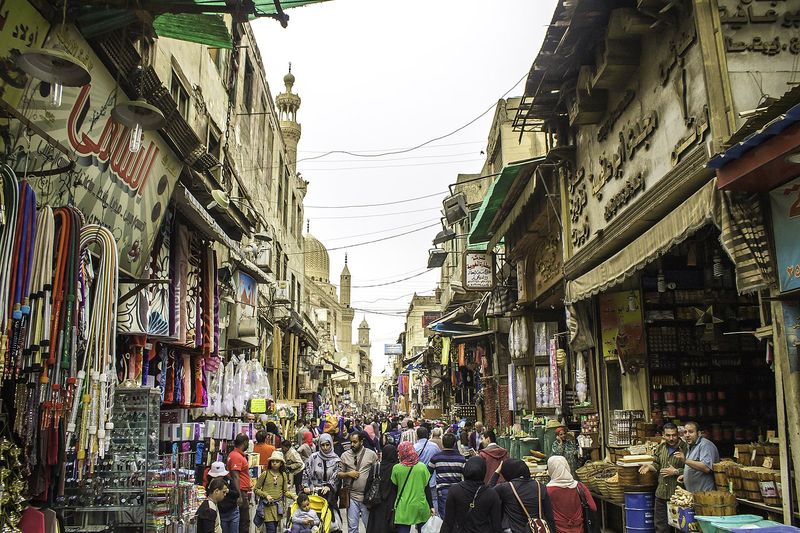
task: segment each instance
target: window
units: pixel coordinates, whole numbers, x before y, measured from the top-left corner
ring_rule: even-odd
[[[285,280],[287,279],[288,271],[288,255],[284,254],[283,259],[283,278],[281,278]]]
[[[282,248],[280,244],[276,244],[275,263],[275,275],[278,280],[282,279],[281,273],[282,257]]]
[[[296,298],[297,294],[296,289],[296,279],[294,274],[291,274],[290,293],[290,299],[292,307],[293,308],[297,307],[296,306]]]
[[[277,211],[279,220],[282,216],[283,210],[283,180],[279,178],[278,182],[277,197]]]
[[[296,280],[296,292],[299,296],[301,293],[301,285],[299,281],[300,280]],[[296,310],[300,313],[301,303],[300,298],[298,295],[297,306]]]
[[[215,47],[210,47],[208,50],[209,55],[217,70],[219,75],[223,82],[223,85],[226,81],[225,78],[227,74],[228,55],[228,51],[224,49]]]
[[[291,194],[290,213],[290,233],[294,236],[296,236],[296,224],[297,220],[295,214],[296,197],[294,193]]]
[[[296,236],[299,239],[302,235],[302,226],[303,228],[302,221],[303,220],[302,213],[302,205],[298,202],[296,209],[297,231]]]
[[[183,118],[188,120],[189,108],[189,94],[180,79],[176,71],[173,68],[170,89],[170,93],[177,106],[178,111]]]
[[[273,172],[273,148],[274,134],[271,122],[268,116],[266,122],[266,135],[262,138],[266,139],[266,164],[265,168],[266,170],[265,174],[266,184],[269,190],[271,189]]]
[[[208,153],[215,157],[218,161],[222,162],[222,155],[221,150],[222,146],[221,141],[222,141],[221,132],[209,118],[206,135],[206,144]],[[210,171],[219,179],[223,168],[219,166]]]
[[[246,55],[244,75],[243,94],[243,103],[248,112],[252,112],[253,106],[253,85],[254,71],[250,57]]]

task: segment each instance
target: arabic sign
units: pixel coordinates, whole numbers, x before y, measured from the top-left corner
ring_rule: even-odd
[[[442,317],[442,313],[437,311],[424,311],[422,318],[422,327],[427,328],[432,322]]]
[[[645,356],[644,334],[641,307],[630,302],[640,302],[639,291],[624,291],[620,292],[601,294],[599,298],[602,347],[603,358],[607,360],[626,362],[633,360],[642,360]]]
[[[463,273],[464,289],[468,291],[480,291],[484,292],[492,290],[495,285],[495,257],[493,253],[489,253],[472,251],[465,251],[463,259]]]
[[[772,214],[773,230],[779,279],[779,287],[782,292],[800,288],[800,248],[797,244],[797,236],[800,232],[800,177],[770,192],[770,198]]]
[[[6,0],[0,0],[0,97],[13,107],[18,108],[21,99],[28,80],[27,76],[15,64],[16,57],[27,51],[41,47],[47,35],[50,25],[29,2],[22,0],[10,2]]]
[[[384,344],[384,355],[403,356],[403,349],[402,344]]]
[[[90,84],[80,88],[63,87],[63,104],[56,109],[34,88],[27,116],[46,132],[71,150],[78,163],[74,170],[49,179],[32,180],[39,202],[57,206],[72,203],[85,214],[87,223],[99,223],[111,229],[118,244],[120,269],[140,278],[144,272],[153,243],[181,169],[181,162],[156,132],[144,132],[142,147],[136,154],[129,151],[130,130],[112,121],[111,112],[118,100],[127,101],[121,90],[117,90],[115,80],[79,33],[70,28],[59,32],[48,41],[48,47],[65,50],[81,60],[89,69],[93,79]],[[49,168],[59,163],[60,154],[44,141],[33,136],[31,143],[32,161],[18,160],[16,171],[21,173],[27,163],[29,168]],[[26,153],[28,141],[22,135],[17,149]]]

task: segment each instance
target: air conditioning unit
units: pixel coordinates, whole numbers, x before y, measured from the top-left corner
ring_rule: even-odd
[[[290,303],[290,285],[288,281],[284,280],[280,280],[276,282],[276,287],[274,299],[274,303]]]
[[[255,258],[255,263],[259,268],[266,269],[270,269],[272,262],[272,248],[268,245],[263,245],[259,247],[257,254]]]

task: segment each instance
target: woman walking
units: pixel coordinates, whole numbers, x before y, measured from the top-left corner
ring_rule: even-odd
[[[596,505],[589,491],[584,485],[573,478],[566,458],[562,456],[551,456],[548,460],[548,472],[551,479],[547,486],[547,492],[551,502],[556,528],[556,533],[583,533],[584,527],[582,500],[586,502],[592,511],[597,511]]]
[[[333,439],[330,434],[324,433],[319,436],[319,451],[312,453],[307,462],[303,474],[303,489],[306,494],[317,492],[328,501],[329,507],[337,525],[332,527],[333,530],[341,530],[337,519],[338,513],[332,512],[338,510],[336,488],[339,480],[338,475],[340,468],[340,457],[333,452]]]
[[[503,513],[502,526],[504,530],[509,529],[511,533],[530,533],[528,522],[530,518],[546,520],[551,532],[555,532],[555,524],[551,504],[547,490],[536,481],[531,479],[529,467],[524,461],[517,459],[510,459],[503,462],[497,469],[490,482],[493,487],[501,475],[508,482],[497,485],[495,489],[502,503]]]
[[[495,489],[485,485],[486,465],[484,459],[477,457],[472,457],[467,460],[464,469],[464,480],[450,487],[446,503],[444,521],[440,533],[479,533],[500,532],[502,514],[501,501]]]
[[[441,427],[434,427],[431,433],[430,441],[438,446],[440,450],[444,449],[442,438],[443,432]]]
[[[392,516],[390,512],[397,496],[397,488],[392,481],[391,477],[393,468],[399,461],[397,448],[392,444],[387,444],[382,448],[381,461],[378,469],[379,477],[379,488],[380,502],[373,506],[370,510],[367,533],[385,533],[395,527],[390,523]]]
[[[313,434],[309,431],[305,431],[302,436],[302,443],[297,450],[304,462],[307,462],[308,459],[315,450],[313,443]]]
[[[397,527],[397,533],[410,533],[412,526],[416,525],[419,531],[430,516],[435,514],[429,482],[431,475],[426,465],[418,461],[419,457],[411,442],[406,441],[401,443],[398,449],[400,464],[395,465],[392,470],[391,481],[397,488],[397,496],[394,503],[395,510],[394,521]]]
[[[477,452],[470,446],[469,441],[469,432],[463,429],[460,433],[458,445],[458,449],[461,454],[468,458],[472,457],[477,456]]]
[[[292,481],[286,471],[285,460],[281,451],[274,451],[271,456],[269,462],[269,468],[260,475],[255,485],[254,492],[259,501],[254,522],[259,529],[263,523],[265,533],[276,533],[280,522],[287,510],[287,498],[294,500],[296,496],[293,491]]]

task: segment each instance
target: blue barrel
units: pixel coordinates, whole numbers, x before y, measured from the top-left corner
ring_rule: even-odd
[[[653,532],[655,528],[654,523],[654,494],[649,492],[641,493],[625,493],[625,508],[626,531],[629,533],[644,533]]]

